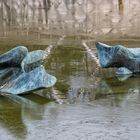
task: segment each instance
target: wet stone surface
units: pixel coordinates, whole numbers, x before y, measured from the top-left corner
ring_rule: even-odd
[[[0,139],[11,140],[34,140],[67,140],[104,140],[139,140],[140,136],[140,125],[139,127],[140,119],[140,75],[133,75],[125,80],[121,81],[115,75],[115,71],[111,70],[99,70],[84,49],[79,46],[59,46],[53,50],[45,65],[49,73],[56,76],[58,80],[55,86],[51,89],[46,89],[38,91],[28,95],[16,96],[18,95],[8,96],[0,96]],[[133,42],[133,46],[138,45]],[[2,53],[2,45],[0,50]]]
[[[108,68],[113,67],[120,68],[120,70],[118,70],[116,74],[120,75],[124,74],[125,75],[133,73],[139,73],[140,71],[140,48],[128,48],[124,46],[120,45],[111,46],[100,42],[96,43],[96,45],[98,53],[98,55],[101,67],[104,68]]]
[[[5,53],[1,55],[0,56],[0,68],[1,66],[0,75],[1,82],[0,85],[0,92],[4,93],[13,94],[22,94],[34,91],[40,89],[51,87],[56,83],[56,78],[53,76],[47,73],[43,65],[42,64],[47,54],[47,52],[42,50],[38,50],[30,52],[28,52],[28,50],[26,47],[22,46],[18,46]]]

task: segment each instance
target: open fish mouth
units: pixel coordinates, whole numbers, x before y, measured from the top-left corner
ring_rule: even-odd
[[[112,47],[103,43],[99,42],[96,43],[97,52],[99,60],[100,66],[103,68],[108,68],[112,62],[112,60],[113,56],[111,55],[113,55],[112,52]]]

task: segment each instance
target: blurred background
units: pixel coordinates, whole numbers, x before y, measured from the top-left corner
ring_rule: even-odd
[[[137,39],[140,35],[140,30],[138,30],[140,26],[140,5],[139,0],[0,0],[0,41],[7,38],[26,39],[35,39],[46,38],[50,35],[71,35],[88,36],[94,39],[103,38],[107,39],[122,38],[132,38]]]

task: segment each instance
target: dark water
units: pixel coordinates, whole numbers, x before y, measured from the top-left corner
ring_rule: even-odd
[[[134,75],[123,81],[116,77],[114,70],[99,70],[94,62],[81,46],[59,46],[54,48],[49,58],[46,60],[45,65],[48,72],[56,76],[58,80],[55,86],[51,89],[38,91],[29,95],[15,96],[0,96],[0,140],[18,140],[22,139],[29,140],[78,140],[140,140],[140,125],[139,127],[140,119],[140,75]],[[4,52],[9,49],[4,46],[0,46],[0,53]],[[136,43],[127,44],[129,46],[137,46],[139,45]],[[47,47],[45,46],[37,46],[37,48],[44,49]],[[31,51],[35,46],[29,46]]]

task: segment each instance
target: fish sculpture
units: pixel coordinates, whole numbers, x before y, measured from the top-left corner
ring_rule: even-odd
[[[42,64],[46,57],[46,52],[42,50],[37,50],[30,52],[27,51],[29,50],[25,47],[23,46],[19,46],[17,47],[12,49],[4,54],[0,55],[0,92],[14,94],[19,94],[28,93],[32,91],[37,90],[44,88],[52,87],[56,82],[56,77],[53,76],[47,73],[47,72]]]
[[[118,45],[112,46],[99,42],[97,42],[96,45],[97,50],[97,54],[99,59],[100,66],[103,68],[109,68],[114,67],[118,68],[116,72],[116,75],[126,75],[135,73],[139,73],[140,71],[140,48],[128,48],[121,45]]]

